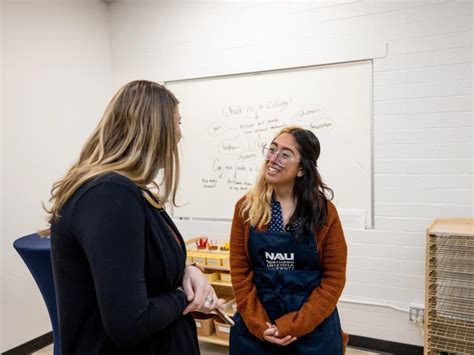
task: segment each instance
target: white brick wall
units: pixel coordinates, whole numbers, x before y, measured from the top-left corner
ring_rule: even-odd
[[[255,63],[271,66],[313,53],[330,53],[335,47],[342,48],[364,43],[387,43],[388,57],[374,60],[374,165],[375,231],[346,229],[349,251],[348,280],[343,299],[369,301],[388,304],[408,310],[410,303],[424,303],[424,259],[425,229],[435,217],[473,217],[473,127],[472,104],[473,100],[472,1],[395,1],[363,0],[358,1],[311,1],[271,4],[202,3],[198,2],[161,6],[120,3],[111,5],[115,81],[119,83],[141,76],[159,80],[183,73],[214,71],[228,73],[244,71]],[[407,314],[385,307],[340,303],[340,309],[344,328],[353,334],[419,345],[423,342],[421,334],[408,320]],[[224,222],[177,221],[186,236],[205,234],[213,238],[226,239],[230,226]],[[122,38],[134,39],[133,43]]]
[[[339,306],[344,329],[352,334],[412,344],[422,344],[423,340],[417,329],[409,323],[407,314],[381,305],[385,304],[408,310],[410,303],[423,303],[425,229],[435,217],[473,216],[473,119],[472,112],[473,46],[473,6],[471,1],[442,0],[394,1],[377,0],[252,2],[181,0],[170,2],[121,0],[111,4],[107,12],[112,50],[112,78],[115,88],[131,79],[143,78],[160,81],[201,73],[216,73],[225,74],[286,66],[316,58],[319,62],[336,58],[358,59],[362,48],[387,45],[387,57],[374,59],[374,168],[375,230],[345,229],[349,248],[348,280],[343,300],[379,303],[375,306],[341,302]],[[186,238],[203,233],[214,239],[227,239],[230,226],[229,222],[184,220],[177,222]],[[51,27],[58,41],[56,53],[63,55],[62,62],[67,63],[68,57],[63,45],[70,39],[79,38],[87,49],[87,41],[74,31],[64,38],[61,31]],[[28,52],[46,60],[38,41],[32,41]],[[51,155],[38,153],[35,166],[44,167]],[[40,226],[42,221],[31,211],[29,226]],[[43,2],[44,11],[59,9],[58,4]],[[18,229],[10,220],[2,231]],[[26,210],[37,210],[36,198]],[[23,292],[18,284],[10,293]],[[43,12],[38,12],[38,21],[44,21]],[[29,31],[33,39],[36,34],[32,26]],[[31,76],[24,74],[23,78],[27,83]],[[83,59],[94,62],[94,55]],[[36,92],[37,100],[41,101],[41,92]],[[49,112],[46,107],[41,113],[47,116]],[[24,26],[21,33],[29,34]],[[85,25],[88,20],[84,18],[80,22]],[[47,20],[42,28],[48,30]]]
[[[0,167],[4,166],[3,165],[3,141],[1,138],[3,134],[3,85],[0,85]],[[0,68],[3,68],[3,28],[4,27],[0,26]],[[4,254],[0,253],[0,285],[4,285],[4,266],[3,255]],[[0,322],[0,349],[4,348],[2,345],[4,342],[4,335],[3,324],[4,323]],[[0,174],[0,196],[0,201],[3,201],[3,190],[1,186],[3,186],[3,174]],[[1,202],[0,205],[0,223],[3,224],[3,207]],[[3,307],[3,292],[0,292],[0,313],[1,311],[1,307]],[[3,242],[3,232],[0,227],[0,246]],[[0,19],[3,15],[3,7],[0,2]],[[3,70],[0,70],[0,82],[3,83]]]

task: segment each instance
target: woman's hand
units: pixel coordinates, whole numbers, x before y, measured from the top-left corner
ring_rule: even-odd
[[[266,324],[268,328],[264,331],[263,336],[265,340],[271,343],[276,344],[282,346],[286,346],[290,344],[296,340],[297,338],[290,335],[288,335],[284,338],[280,338],[278,330],[276,326],[267,322],[266,323]]]
[[[225,301],[217,298],[215,291],[201,271],[196,266],[186,266],[182,286],[189,303],[182,313],[186,314],[193,311],[198,311],[208,313],[216,308],[220,308]]]

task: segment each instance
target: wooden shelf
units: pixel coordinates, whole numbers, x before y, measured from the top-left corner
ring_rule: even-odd
[[[210,283],[215,289],[217,293],[218,297],[225,298],[233,298],[233,293],[232,284],[229,282],[223,282],[219,280],[215,280],[210,282]],[[213,250],[201,250],[192,248],[195,242],[199,238],[193,238],[186,241],[186,245],[188,246],[188,251],[197,252],[201,252],[214,255],[218,257],[223,256],[227,258],[229,255],[229,251]],[[229,347],[229,341],[218,337],[215,332],[209,336],[198,335],[198,341],[205,343],[210,343]],[[217,266],[200,263],[199,264],[200,267],[207,271],[221,271],[230,272],[230,266]],[[234,312],[230,306],[225,311],[227,315],[232,316]]]
[[[216,281],[212,281],[209,283],[213,286],[217,286],[232,287],[232,284],[229,282],[225,282],[217,280]]]
[[[470,218],[456,218],[444,219],[438,218],[440,219],[436,219],[428,229],[428,234],[439,235],[471,236],[471,238],[474,234],[474,219]]]
[[[229,346],[229,341],[218,337],[216,337],[218,336],[214,333],[209,336],[206,336],[198,335],[198,340],[203,342],[216,344],[219,345],[225,346]]]
[[[206,265],[198,265],[201,266],[205,269],[214,270],[226,271],[230,271],[230,268],[227,266],[215,266],[204,264]]]
[[[427,231],[426,248],[425,297],[425,342],[424,355],[441,352],[452,353],[474,354],[474,225],[474,219],[436,219]]]

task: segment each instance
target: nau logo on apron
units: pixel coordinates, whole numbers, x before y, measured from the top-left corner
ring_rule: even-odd
[[[279,253],[269,252],[265,251],[265,255],[266,265],[267,269],[286,270],[294,270],[294,253]]]

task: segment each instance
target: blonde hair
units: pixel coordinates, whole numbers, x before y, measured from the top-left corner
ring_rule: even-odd
[[[60,210],[77,189],[87,181],[109,172],[115,172],[128,178],[140,187],[145,188],[150,185],[157,189],[157,193],[150,196],[144,191],[143,196],[154,206],[160,208],[169,200],[171,194],[171,202],[176,206],[176,194],[179,178],[179,167],[178,144],[180,136],[176,128],[175,112],[179,102],[173,94],[162,85],[149,81],[140,80],[131,82],[123,86],[112,98],[99,124],[84,145],[78,159],[67,172],[64,177],[53,185],[50,201],[51,205],[50,209],[44,207],[48,215],[49,225],[60,216]],[[154,180],[160,168],[164,169],[162,181],[159,185]],[[50,227],[40,231],[41,235],[49,235]],[[164,189],[160,195],[160,185],[164,185]]]
[[[273,192],[273,187],[266,182],[266,162],[264,162],[260,168],[255,186],[246,194],[240,211],[241,215],[251,226],[260,228],[269,223],[271,219],[271,199]]]

